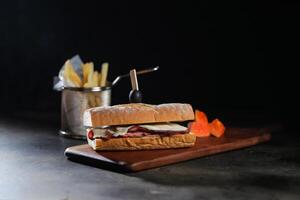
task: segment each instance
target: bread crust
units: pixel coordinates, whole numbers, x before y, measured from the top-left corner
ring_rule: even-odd
[[[190,104],[172,103],[156,105],[145,104],[139,103],[134,103],[130,104],[124,104],[112,106],[100,107],[92,108],[85,111],[84,116],[84,126],[89,127],[96,127],[118,125],[143,124],[149,123],[170,122],[177,122],[190,120],[194,120],[194,114],[192,106]]]
[[[181,148],[194,146],[196,140],[196,136],[186,133],[188,134],[181,134],[170,136],[165,136],[155,135],[142,137],[132,138],[114,138],[106,140],[100,139],[96,139],[92,140],[88,139],[89,146],[90,145],[94,150],[109,151],[114,150],[112,151],[125,150],[141,150],[160,149]]]

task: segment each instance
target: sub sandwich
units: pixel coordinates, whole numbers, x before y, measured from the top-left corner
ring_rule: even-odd
[[[173,103],[157,105],[153,105],[138,103],[131,103],[112,106],[98,107],[89,109],[84,112],[84,126],[86,127],[88,144],[95,150],[133,150],[156,149],[163,149],[189,147],[193,146],[196,140],[196,136],[190,134],[188,128],[182,125],[176,123],[177,121],[181,123],[190,120],[194,120],[194,114],[192,106],[188,104]]]

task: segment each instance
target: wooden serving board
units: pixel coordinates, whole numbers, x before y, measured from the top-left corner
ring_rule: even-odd
[[[259,143],[265,142],[271,139],[271,135],[262,129],[250,129],[228,128],[224,136],[220,138],[213,137],[201,138],[197,138],[195,146],[187,148],[160,150],[151,150],[129,151],[102,151],[96,152],[87,144],[70,147],[65,150],[65,154],[70,160],[97,167],[113,171],[124,172],[133,172],[162,166],[179,162],[224,152],[243,148],[255,145]]]

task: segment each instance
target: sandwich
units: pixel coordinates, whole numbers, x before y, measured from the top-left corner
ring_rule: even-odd
[[[194,120],[194,114],[192,106],[188,104],[174,103],[155,105],[136,103],[127,104],[90,108],[84,112],[84,126],[86,127],[86,131],[88,143],[94,150],[135,150],[158,149],[163,149],[189,147],[193,146],[196,140],[196,136],[190,134],[187,127],[179,124],[189,120]]]

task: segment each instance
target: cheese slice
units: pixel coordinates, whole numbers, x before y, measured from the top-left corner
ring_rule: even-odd
[[[183,126],[173,123],[160,123],[158,124],[142,124],[137,126],[153,131],[162,132],[170,131],[175,132],[183,132],[187,130],[187,128]],[[113,128],[105,128],[107,129],[101,128],[103,129],[99,128],[93,129],[94,135],[94,137],[106,137],[107,133],[108,132],[114,136],[115,137],[125,135],[132,126],[133,128],[132,124],[131,126],[116,126]]]
[[[187,130],[187,128],[183,126],[173,123],[159,123],[161,124],[156,124],[146,125],[148,124],[143,125],[139,125],[140,127],[145,128],[149,130],[156,131],[163,131],[161,132],[167,131],[182,132]]]

